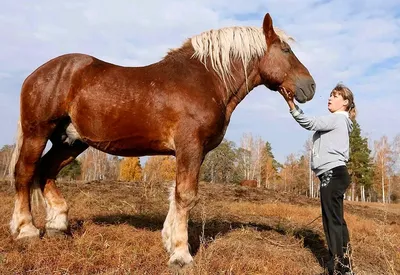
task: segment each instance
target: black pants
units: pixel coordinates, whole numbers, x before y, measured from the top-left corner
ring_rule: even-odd
[[[330,273],[337,269],[343,270],[343,265],[348,266],[348,260],[343,257],[347,249],[349,241],[349,235],[347,225],[344,218],[343,203],[344,195],[346,190],[350,184],[350,177],[346,166],[339,166],[330,170],[319,176],[321,182],[320,191],[323,225],[330,256],[331,259],[328,263],[328,269]],[[335,267],[335,259],[339,259],[341,263],[339,268]]]

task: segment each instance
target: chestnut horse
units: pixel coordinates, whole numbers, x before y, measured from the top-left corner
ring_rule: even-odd
[[[253,187],[257,187],[258,185],[257,180],[242,180],[240,183],[241,186]]]
[[[45,227],[47,233],[65,233],[68,229],[68,205],[56,185],[56,177],[59,171],[90,146],[107,153],[120,156],[175,155],[177,165],[176,182],[169,209],[162,231],[162,237],[165,248],[170,254],[169,265],[185,266],[193,261],[188,246],[188,224],[189,212],[197,202],[199,169],[206,154],[220,144],[224,136],[234,109],[255,86],[263,85],[275,91],[283,87],[294,94],[297,101],[303,103],[313,98],[315,91],[315,82],[307,69],[296,57],[288,44],[290,38],[282,31],[274,27],[270,15],[266,13],[262,28],[250,27],[232,27],[208,31],[188,39],[180,48],[172,50],[159,62],[143,67],[123,67],[108,63],[87,55],[71,54],[60,56],[45,63],[27,77],[22,86],[20,101],[20,118],[17,142],[12,165],[16,191],[14,211],[10,225],[12,234],[18,239],[39,236],[39,231],[34,225],[31,211],[30,194],[33,181],[37,179],[46,203],[47,218]],[[53,146],[46,154],[41,156],[49,139]]]

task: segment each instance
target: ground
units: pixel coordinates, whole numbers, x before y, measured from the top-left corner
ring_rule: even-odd
[[[14,189],[8,183],[0,182],[0,194],[2,203],[0,207],[0,274],[173,274],[177,271],[167,268],[168,256],[162,247],[161,230],[168,208],[168,184],[155,184],[151,186],[140,183],[105,181],[101,182],[66,182],[58,183],[70,206],[71,236],[63,238],[49,238],[44,235],[41,239],[15,242],[10,235],[8,225],[12,213]],[[189,237],[191,249],[195,262],[194,266],[184,269],[181,273],[188,274],[322,274],[327,252],[323,233],[318,200],[283,192],[224,184],[213,184],[201,183],[199,188],[200,200],[191,213]],[[359,274],[400,274],[400,205],[385,206],[377,203],[358,203],[345,201],[345,216],[349,227],[353,250],[354,270]],[[41,230],[44,226],[44,216],[39,208],[34,211],[36,224]]]

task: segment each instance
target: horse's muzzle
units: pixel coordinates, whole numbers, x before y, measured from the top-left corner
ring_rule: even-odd
[[[316,87],[315,81],[311,78],[306,78],[302,79],[299,79],[296,83],[296,87],[295,96],[296,100],[300,103],[304,103],[311,100],[313,97],[315,93]]]

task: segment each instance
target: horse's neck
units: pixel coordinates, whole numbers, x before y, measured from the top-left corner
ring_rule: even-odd
[[[225,102],[226,110],[226,118],[229,120],[232,113],[240,102],[245,98],[247,94],[257,86],[261,84],[261,79],[259,75],[258,68],[257,70],[258,66],[255,62],[249,65],[247,72],[247,77],[241,64],[241,63],[237,62],[239,64],[233,64],[233,68],[238,68],[233,74],[235,80],[233,84],[228,89],[228,95]]]
[[[226,76],[225,81],[220,77],[218,76],[216,72],[209,68],[206,68],[199,60],[195,60],[192,58],[194,51],[190,43],[186,43],[182,48],[173,51],[167,55],[163,62],[167,62],[173,69],[175,62],[183,63],[188,62],[195,62],[195,67],[198,66],[198,72],[204,70],[210,78],[207,82],[216,84],[213,90],[217,92],[217,96],[220,100],[219,102],[225,106],[226,119],[229,120],[232,113],[237,106],[254,87],[260,85],[261,81],[258,70],[258,61],[249,62],[246,74],[244,70],[242,61],[238,60],[232,62],[231,67],[232,68],[231,76]],[[209,59],[206,66],[208,67],[211,62]],[[188,71],[192,66],[187,65]],[[180,68],[183,66],[175,66]]]

